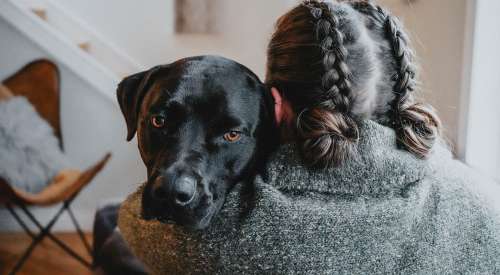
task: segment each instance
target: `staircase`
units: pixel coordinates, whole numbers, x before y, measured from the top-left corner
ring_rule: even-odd
[[[26,36],[50,54],[53,59],[68,68],[93,86],[105,96],[115,102],[115,92],[117,83],[125,76],[143,69],[143,67],[134,61],[122,51],[89,27],[86,23],[79,20],[72,14],[51,0],[0,0],[0,16]]]

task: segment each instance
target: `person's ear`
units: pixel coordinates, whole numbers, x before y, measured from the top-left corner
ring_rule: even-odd
[[[271,89],[271,93],[274,100],[274,114],[276,122],[278,125],[281,124],[282,121],[284,116],[284,111],[283,100],[281,94],[277,88],[273,87]]]
[[[127,126],[127,141],[130,141],[134,136],[137,129],[137,124],[138,116],[141,104],[150,86],[152,75],[158,70],[160,65],[149,70],[137,73],[124,78],[118,85],[117,92],[117,99],[121,110],[125,118]]]

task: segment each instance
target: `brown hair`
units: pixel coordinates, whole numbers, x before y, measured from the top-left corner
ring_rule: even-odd
[[[277,87],[291,104],[296,116],[296,122],[292,129],[306,165],[314,167],[322,167],[337,166],[354,154],[359,135],[355,115],[351,112],[357,98],[353,95],[352,88],[360,78],[356,78],[351,71],[359,68],[350,68],[347,61],[349,54],[359,56],[359,52],[351,52],[352,46],[356,42],[355,27],[347,25],[355,23],[347,17],[354,15],[336,7],[332,3],[310,0],[300,4],[278,19],[275,30],[268,47],[266,83],[271,86]],[[415,75],[411,49],[407,45],[407,40],[396,21],[380,8],[364,1],[350,1],[347,5],[358,11],[357,16],[365,16],[377,22],[377,26],[387,31],[387,38],[393,47],[393,56],[396,60],[382,64],[396,63],[398,73],[394,76],[395,84],[391,94],[392,102],[386,102],[392,106],[386,113],[390,118],[390,125],[396,129],[399,144],[421,158],[427,155],[437,135],[439,127],[439,120],[432,110],[422,104],[416,104],[411,93],[415,87]],[[384,12],[381,19],[380,10]]]
[[[321,167],[338,165],[351,154],[358,139],[358,132],[356,123],[347,113],[351,104],[350,92],[351,86],[349,69],[345,62],[347,51],[343,46],[344,35],[338,30],[339,20],[331,15],[328,6],[324,3],[310,1],[306,4],[300,5],[293,9],[278,20],[275,32],[269,45],[266,82],[270,85],[277,87],[291,103],[294,110],[297,114],[295,133],[302,155],[307,164]]]

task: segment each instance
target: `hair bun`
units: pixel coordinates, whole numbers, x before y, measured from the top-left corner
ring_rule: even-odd
[[[424,158],[428,155],[437,137],[439,136],[441,124],[439,119],[430,105],[425,105],[421,103],[413,103],[411,104],[403,104],[401,105],[397,114],[400,126],[397,130],[398,141],[399,145],[419,157]]]
[[[313,108],[315,109],[305,110],[297,117],[297,140],[303,160],[305,161],[306,165],[317,168],[323,168],[333,166],[338,166],[345,160],[354,153],[356,144],[359,137],[359,131],[356,123],[352,118],[334,110],[329,110],[321,108]]]

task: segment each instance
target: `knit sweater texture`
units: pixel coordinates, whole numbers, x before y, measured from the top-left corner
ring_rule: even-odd
[[[229,193],[223,208],[207,230],[191,232],[177,225],[141,220],[141,187],[122,204],[119,219],[120,230],[133,251],[148,267],[152,274],[399,274],[500,274],[500,184],[481,175],[453,158],[442,142],[436,144],[430,157],[422,161],[406,151],[397,149],[394,131],[372,121],[367,120],[360,123],[360,138],[357,155],[344,163],[341,167],[313,171],[304,167],[293,145],[282,145],[270,160],[267,170],[268,176],[265,182],[260,176],[251,184],[239,184]]]

